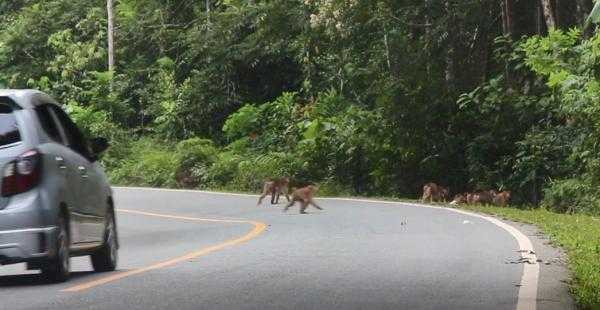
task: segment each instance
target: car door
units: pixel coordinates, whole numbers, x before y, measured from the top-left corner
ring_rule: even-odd
[[[106,203],[102,196],[103,191],[99,188],[97,172],[91,160],[91,156],[87,142],[81,132],[65,112],[57,106],[53,105],[51,108],[67,138],[68,142],[67,144],[72,152],[70,159],[76,164],[77,175],[74,181],[79,182],[77,189],[78,202],[80,205],[81,215],[81,234],[84,242],[89,243],[101,242],[104,234],[104,215],[106,207]]]
[[[72,243],[75,244],[83,242],[81,230],[82,224],[82,219],[80,215],[83,211],[78,201],[78,195],[80,182],[76,182],[78,175],[76,162],[72,160],[72,151],[67,145],[66,137],[59,124],[50,109],[51,104],[43,104],[35,107],[35,112],[45,136],[42,142],[38,147],[39,151],[45,155],[44,168],[45,172],[62,179],[64,183],[59,190],[59,195],[62,201],[66,203],[70,213],[69,219],[70,235]]]

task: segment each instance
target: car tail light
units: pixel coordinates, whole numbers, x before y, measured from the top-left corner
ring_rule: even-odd
[[[24,153],[14,160],[6,164],[2,172],[2,196],[7,197],[28,191],[36,186],[39,182],[41,174],[41,154],[36,150],[31,150]]]

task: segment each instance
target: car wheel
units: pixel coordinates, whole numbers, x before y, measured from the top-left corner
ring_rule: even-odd
[[[118,249],[117,232],[116,223],[114,215],[114,211],[110,208],[106,216],[106,221],[104,239],[104,243],[100,249],[91,255],[91,259],[93,267],[96,272],[102,272],[113,271],[116,269],[118,257]]]
[[[61,215],[58,220],[58,232],[56,240],[54,257],[42,266],[42,274],[48,279],[53,282],[65,282],[70,277],[70,255],[69,251],[70,245],[70,238],[67,226],[67,222],[65,217]]]

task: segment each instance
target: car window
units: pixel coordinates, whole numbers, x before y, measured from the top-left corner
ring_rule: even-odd
[[[51,115],[47,105],[46,105],[36,107],[35,111],[38,118],[40,122],[41,126],[44,131],[49,137],[51,139],[57,142],[62,144],[66,144],[62,137],[61,138],[60,132],[54,118]]]
[[[91,154],[89,150],[87,141],[84,136],[75,124],[63,110],[53,105],[48,106],[56,116],[66,136],[67,141],[67,145],[72,149],[88,159],[91,159]]]
[[[0,102],[0,146],[10,145],[21,141],[21,137],[16,119],[14,112],[13,107],[7,103]]]

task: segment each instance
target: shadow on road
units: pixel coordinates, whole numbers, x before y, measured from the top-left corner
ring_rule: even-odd
[[[0,287],[12,287],[31,286],[46,285],[53,284],[49,281],[39,273],[37,274],[30,274],[16,275],[0,276]],[[71,280],[95,274],[95,272],[91,271],[86,271],[82,272],[71,272]]]
[[[321,212],[310,212],[308,210],[305,214],[301,214],[296,212],[295,213],[291,212],[283,213],[282,214],[286,216],[300,216],[317,215],[321,215],[325,213]]]

